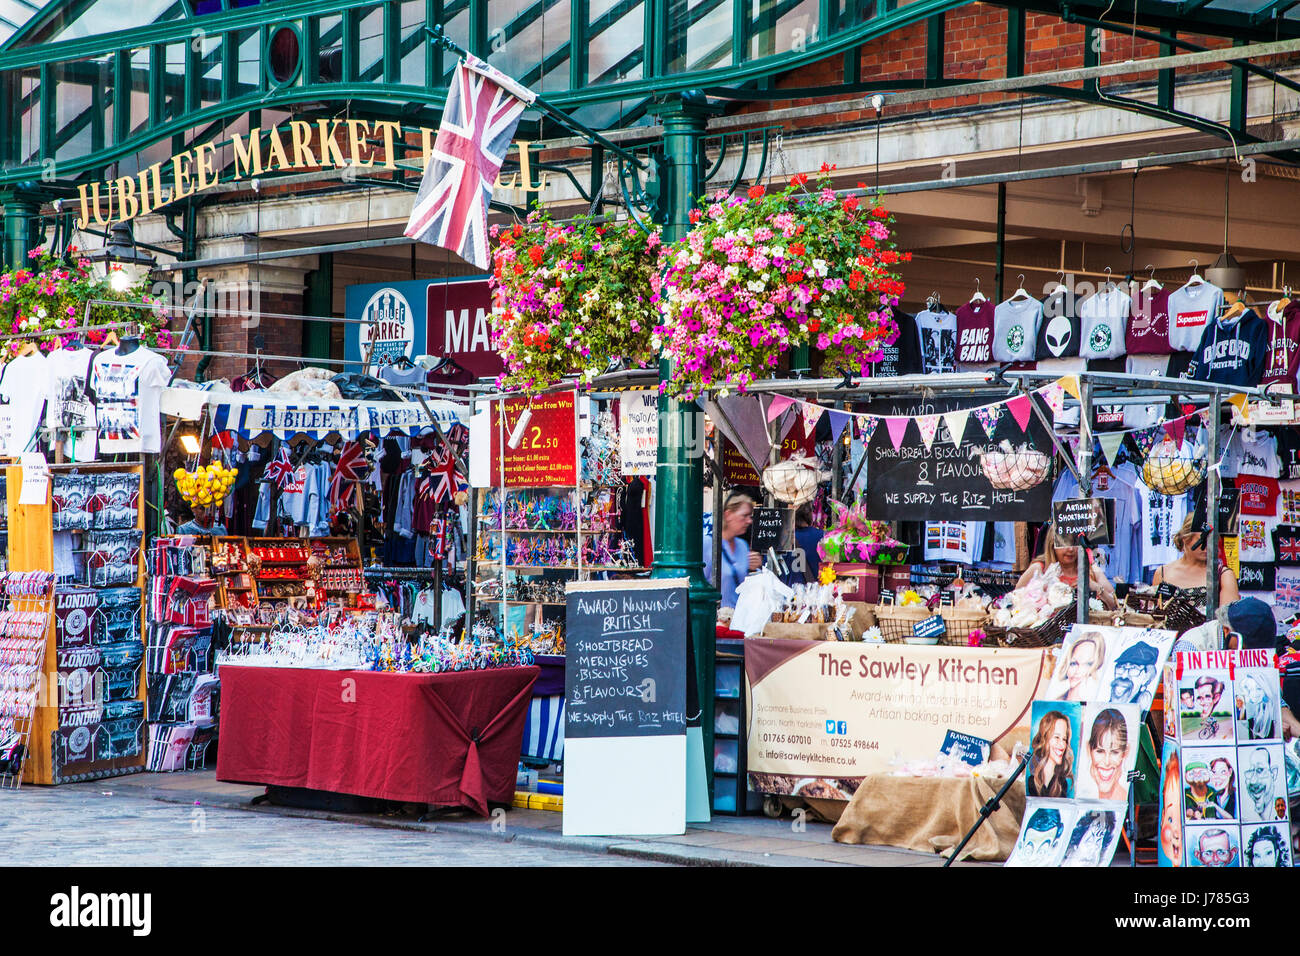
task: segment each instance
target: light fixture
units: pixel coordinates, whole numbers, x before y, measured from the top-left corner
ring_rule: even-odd
[[[1205,276],[1206,280],[1226,292],[1244,292],[1246,281],[1246,272],[1228,251],[1229,203],[1230,166],[1225,158],[1224,232],[1223,250],[1212,267],[1206,269]]]
[[[102,279],[107,278],[114,291],[121,292],[145,278],[156,265],[156,260],[136,247],[130,222],[118,222],[111,226],[104,248],[87,256],[91,263],[96,275]]]
[[[179,440],[182,448],[186,454],[192,456],[200,453],[202,446],[201,442],[196,434],[187,432],[180,435]]]

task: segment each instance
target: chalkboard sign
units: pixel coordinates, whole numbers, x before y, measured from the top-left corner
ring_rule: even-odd
[[[1167,582],[1162,582],[1156,589],[1157,596],[1165,601],[1177,594],[1178,588]]]
[[[867,449],[866,502],[869,517],[886,520],[1015,521],[1047,521],[1051,515],[1052,481],[1050,477],[1024,492],[994,488],[983,472],[978,453],[1007,439],[1013,446],[1030,445],[1051,455],[1052,441],[1036,416],[1030,418],[1027,431],[1022,431],[1011,413],[1004,411],[990,441],[973,411],[966,422],[960,446],[953,446],[947,426],[942,420],[930,449],[924,447],[917,424],[909,422],[898,449],[894,448],[886,422],[879,422]],[[912,399],[887,399],[870,402],[858,410],[879,416],[918,416],[979,407],[982,403],[969,399],[952,398],[923,401]],[[1043,407],[1036,395],[1030,400]]]
[[[1055,537],[1060,542],[1077,543],[1078,537],[1082,534],[1090,545],[1110,544],[1111,537],[1107,509],[1108,500],[1097,498],[1081,498],[1060,501],[1053,504]]]
[[[953,591],[949,589],[944,589],[940,594],[940,606],[946,606],[950,607],[955,606],[955,595]]]
[[[791,549],[791,510],[782,508],[756,508],[753,513],[753,522],[751,532],[751,549],[757,553],[765,553],[770,547],[782,552]]]
[[[941,615],[936,614],[912,625],[913,636],[917,638],[934,638],[946,635],[946,622]]]
[[[566,638],[565,739],[685,735],[686,690],[687,588],[679,582],[639,581],[571,582],[566,595]]]
[[[894,589],[882,587],[879,592],[879,603],[883,605],[894,605],[896,596]]]

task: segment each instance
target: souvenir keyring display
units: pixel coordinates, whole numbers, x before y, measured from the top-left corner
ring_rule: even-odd
[[[0,572],[0,717],[0,789],[17,789],[21,786],[24,764],[28,755],[33,722],[45,659],[48,633],[53,613],[53,596],[55,576],[52,572],[32,571],[28,572]]]

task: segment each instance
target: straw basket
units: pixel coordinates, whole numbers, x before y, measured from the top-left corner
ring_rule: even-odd
[[[875,609],[876,622],[886,643],[906,643],[913,638],[913,625],[936,614],[942,615],[948,633],[939,640],[939,644],[966,646],[968,637],[971,631],[985,626],[988,619],[986,614],[967,610],[944,607],[932,609],[919,605],[906,606],[878,605]]]
[[[1045,647],[1060,643],[1070,624],[1074,622],[1077,612],[1076,605],[1072,603],[1062,607],[1045,622],[1034,628],[1008,628],[991,625],[985,628],[989,640],[987,646],[996,646],[1026,648]]]
[[[1199,485],[1205,478],[1206,470],[1205,461],[1155,451],[1147,457],[1143,467],[1142,476],[1144,481],[1148,486],[1165,495],[1181,494]]]

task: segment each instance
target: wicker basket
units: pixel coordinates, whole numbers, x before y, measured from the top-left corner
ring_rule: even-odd
[[[1076,605],[1068,604],[1059,609],[1052,617],[1036,628],[1007,628],[991,625],[985,628],[989,638],[988,646],[1019,647],[1045,647],[1060,643],[1068,627],[1076,620]]]
[[[1206,473],[1205,461],[1177,456],[1162,455],[1158,452],[1154,452],[1146,458],[1142,473],[1143,480],[1153,489],[1165,495],[1174,495],[1181,494],[1197,486],[1204,480]]]
[[[875,608],[876,623],[886,643],[907,643],[913,636],[913,625],[937,613],[941,615],[947,628],[947,633],[939,642],[940,644],[966,646],[969,633],[977,628],[984,628],[988,619],[985,613],[949,607],[930,609],[921,605],[904,606],[880,605]]]
[[[1179,635],[1205,623],[1207,619],[1201,608],[1186,598],[1174,597],[1164,607],[1164,613],[1162,627],[1174,631]]]

